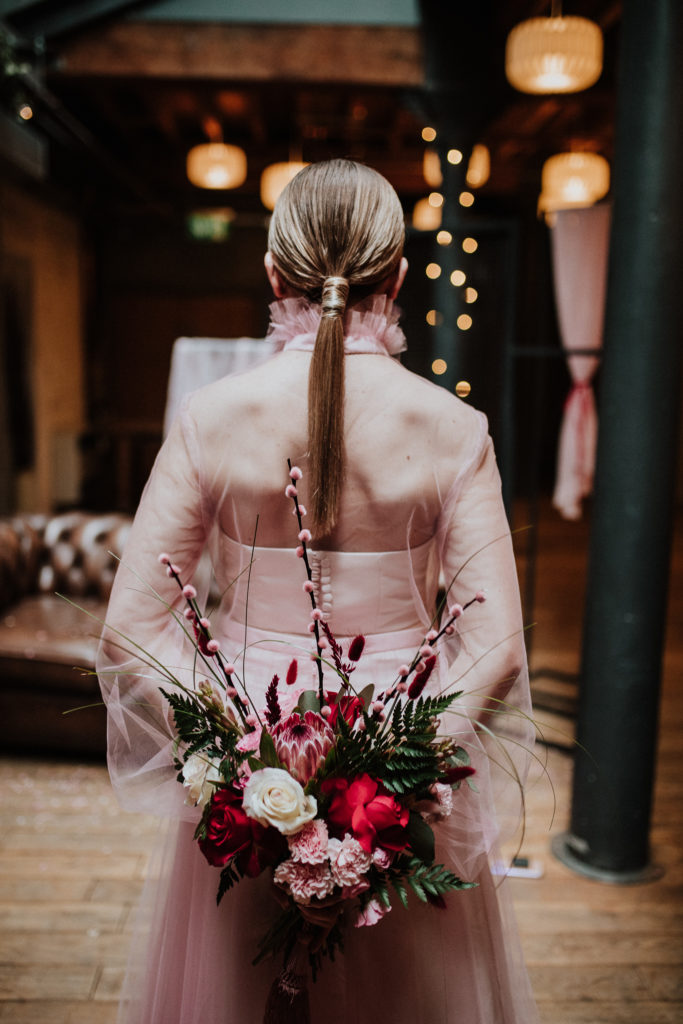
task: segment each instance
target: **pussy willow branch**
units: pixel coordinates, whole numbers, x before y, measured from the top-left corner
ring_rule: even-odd
[[[318,695],[321,709],[324,703],[323,669],[320,642],[320,631],[318,621],[314,619],[314,633],[316,641],[318,681]],[[294,491],[292,498],[300,532],[304,529],[295,481],[290,477]],[[308,581],[313,585],[312,572],[308,556],[306,541],[300,541],[303,551],[302,557],[306,569]],[[314,590],[312,588],[309,594],[313,612],[317,609]],[[292,461],[288,458],[287,463],[291,475]]]

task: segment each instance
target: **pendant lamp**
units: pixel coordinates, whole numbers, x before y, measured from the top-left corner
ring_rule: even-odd
[[[467,184],[474,188],[482,187],[490,177],[490,153],[488,147],[483,144],[474,144],[471,154],[466,174],[466,180]]]
[[[236,188],[243,184],[247,175],[247,161],[245,152],[239,147],[221,142],[212,142],[193,147],[187,155],[186,169],[188,178],[192,184],[204,189],[229,189]]]
[[[552,16],[531,18],[520,23],[509,33],[506,44],[505,69],[510,84],[520,91],[533,94],[564,93],[578,92],[593,85],[600,76],[602,68],[603,42],[601,29],[597,24],[583,17],[555,15],[555,9],[560,7],[554,3]]]
[[[610,186],[610,167],[608,161],[598,154],[587,152],[569,152],[555,155],[546,160],[542,172],[542,189],[538,204],[539,212],[552,212],[563,209],[578,208],[591,206],[606,195]]]
[[[439,188],[443,181],[443,177],[439,154],[435,149],[426,149],[423,158],[423,176],[426,183],[433,188]]]
[[[260,181],[260,196],[262,204],[269,210],[273,210],[277,200],[280,194],[292,178],[309,164],[299,161],[288,161],[273,164],[266,167],[262,173]]]

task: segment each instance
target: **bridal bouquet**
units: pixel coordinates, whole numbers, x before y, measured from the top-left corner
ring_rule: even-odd
[[[166,553],[159,557],[169,576],[176,580],[186,600],[183,623],[207,677],[196,686],[162,690],[174,714],[178,779],[188,791],[188,800],[203,809],[195,837],[208,862],[219,869],[218,902],[233,885],[269,870],[282,911],[271,930],[264,936],[256,960],[282,950],[287,963],[303,946],[314,974],[324,958],[343,946],[344,926],[373,926],[390,910],[394,896],[407,908],[409,892],[419,900],[443,908],[447,892],[472,887],[436,862],[433,823],[458,812],[455,792],[473,773],[466,751],[439,733],[439,719],[460,694],[423,695],[438,658],[438,646],[455,633],[455,622],[469,606],[452,605],[440,630],[430,629],[410,663],[397,666],[395,678],[382,687],[354,688],[353,675],[365,647],[364,636],[355,636],[344,652],[318,608],[308,555],[310,532],[303,527],[304,506],[299,502],[296,485],[303,474],[291,464],[288,490],[298,522],[298,554],[307,572],[302,586],[311,603],[309,632],[315,636],[318,689],[296,691],[297,659],[269,681],[263,708],[255,706],[235,667],[225,656],[197,602],[197,592]],[[485,599],[480,592],[468,604]]]

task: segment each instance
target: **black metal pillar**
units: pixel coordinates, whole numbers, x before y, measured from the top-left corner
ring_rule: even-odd
[[[607,881],[632,882],[650,877],[649,831],[654,775],[659,691],[668,584],[680,396],[683,329],[682,247],[683,113],[683,4],[678,0],[624,0],[614,179],[614,212],[608,282],[605,347],[601,389],[600,425],[583,652],[578,734],[570,831],[553,843],[557,856],[578,871]]]

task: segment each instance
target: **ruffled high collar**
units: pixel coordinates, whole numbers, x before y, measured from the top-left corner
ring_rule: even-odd
[[[407,348],[405,337],[398,323],[400,311],[386,294],[374,294],[348,309],[344,317],[344,350],[346,354],[375,354],[396,355]],[[279,300],[270,305],[270,324],[266,337],[273,343],[275,352],[286,350],[312,351],[321,317],[321,307],[302,297],[292,297]]]

